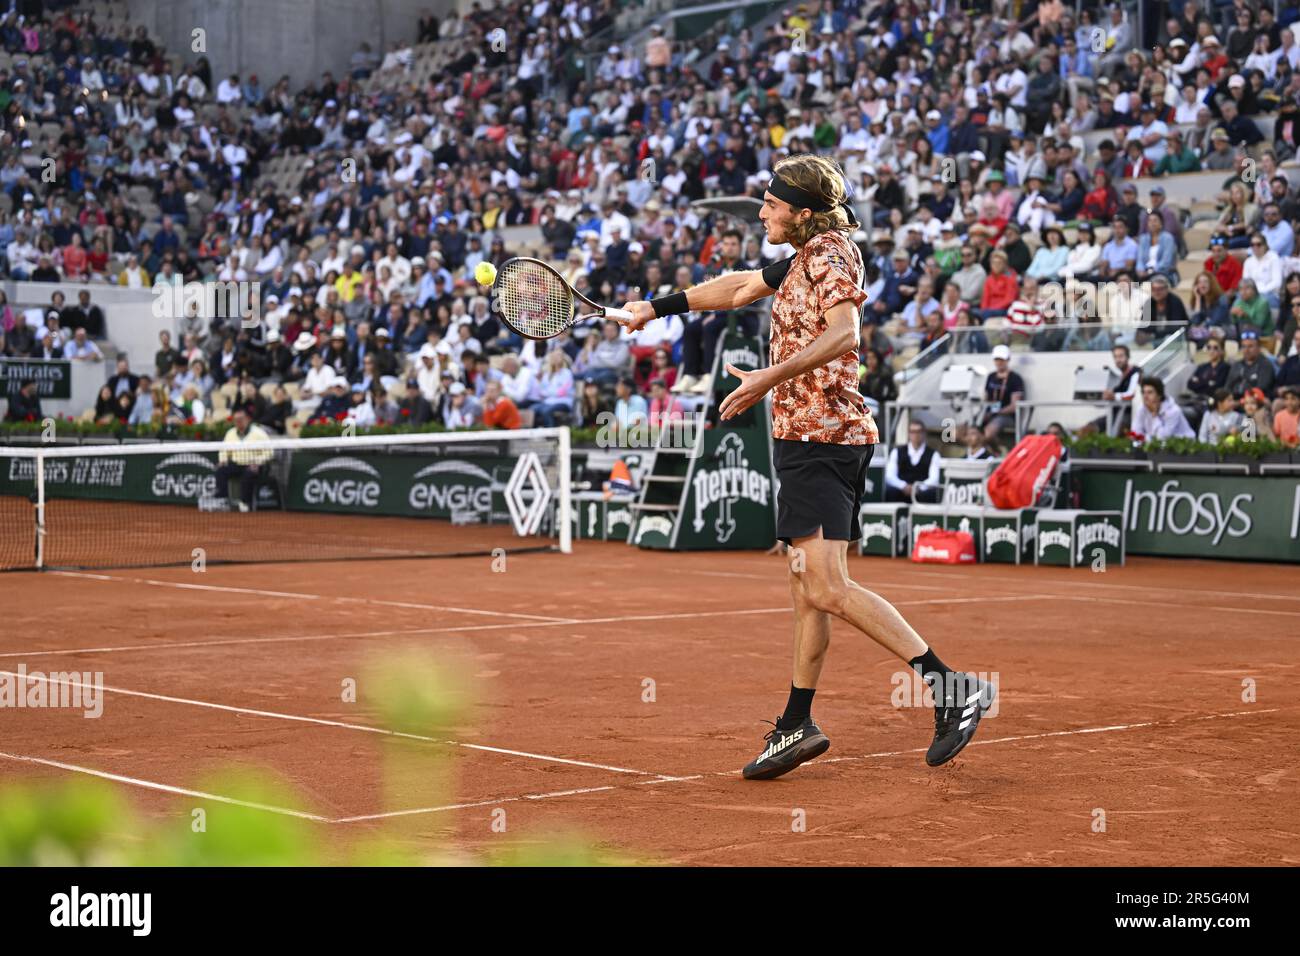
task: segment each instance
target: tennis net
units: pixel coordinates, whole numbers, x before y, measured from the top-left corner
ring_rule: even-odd
[[[478,555],[529,549],[570,551],[570,454],[568,429],[539,429],[275,440],[231,445],[215,442],[162,442],[68,447],[0,445],[0,569],[83,569],[204,563],[301,561]]]

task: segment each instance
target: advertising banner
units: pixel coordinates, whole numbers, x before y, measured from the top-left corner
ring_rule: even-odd
[[[1119,510],[1123,515],[1127,552],[1142,554],[1300,562],[1300,476],[1227,476],[1168,473],[1160,474],[1087,470],[1077,473],[1082,507],[1091,510]]]

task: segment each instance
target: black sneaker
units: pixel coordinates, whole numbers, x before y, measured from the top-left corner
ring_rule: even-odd
[[[992,683],[980,680],[973,675],[963,674],[966,679],[961,693],[954,697],[947,697],[936,706],[935,729],[934,738],[926,754],[926,763],[934,768],[954,758],[972,739],[982,717],[990,708],[996,695],[996,687]]]
[[[799,726],[780,731],[776,725],[764,737],[769,743],[766,749],[743,769],[743,778],[755,780],[776,778],[792,770],[799,765],[824,753],[829,749],[829,741],[809,715]]]

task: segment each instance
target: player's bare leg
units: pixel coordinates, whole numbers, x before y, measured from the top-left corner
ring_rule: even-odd
[[[829,646],[831,615],[815,607],[803,593],[802,572],[794,570],[798,565],[799,556],[797,552],[791,563],[790,585],[794,611],[794,644],[793,683],[795,687],[814,689],[817,685]]]
[[[936,690],[936,734],[927,754],[927,763],[935,767],[953,758],[972,739],[980,719],[990,706],[995,689],[968,674],[952,671],[941,661],[891,603],[853,581],[847,570],[847,541],[824,539],[819,531],[816,535],[794,540],[791,550],[791,586],[796,615],[794,677],[789,706],[773,732],[777,739],[745,770],[748,778],[780,775],[761,766],[774,758],[788,770],[828,749],[828,741],[814,754],[808,754],[804,741],[815,732],[815,738],[825,738],[811,718],[811,703],[829,642],[829,616],[834,615],[850,624],[909,664]]]
[[[794,612],[793,643],[793,679],[786,709],[766,738],[768,744],[761,755],[743,769],[746,779],[772,779],[825,752],[830,742],[811,719],[811,704],[829,646],[831,615],[815,606],[804,593],[803,552],[791,547],[787,552],[790,563],[790,587]]]

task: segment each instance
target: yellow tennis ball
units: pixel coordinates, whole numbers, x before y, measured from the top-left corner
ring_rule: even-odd
[[[497,273],[495,266],[491,262],[483,261],[476,266],[474,273],[476,281],[483,286],[490,286],[495,280]]]

